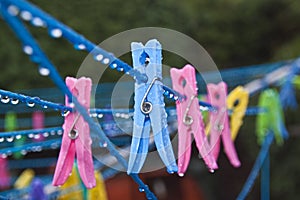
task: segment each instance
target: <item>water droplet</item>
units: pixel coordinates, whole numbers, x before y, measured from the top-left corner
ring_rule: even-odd
[[[145,190],[143,187],[139,187],[139,191],[142,192],[146,191]]]
[[[184,173],[178,173],[179,176],[182,177],[184,176]]]
[[[99,146],[100,144],[100,147],[106,148],[107,147],[107,143],[105,141],[104,143],[100,142]]]
[[[117,68],[118,65],[115,63],[111,65],[112,70],[113,69]]]
[[[18,15],[19,11],[19,8],[13,5],[10,5],[7,9],[8,13],[13,16],[14,16]]]
[[[42,150],[42,146],[37,146],[36,149],[37,152],[41,152]]]
[[[53,135],[51,136],[55,135],[55,131],[51,130],[53,131],[50,131],[50,135]]]
[[[57,135],[62,135],[63,133],[63,131],[62,130],[58,130],[57,133]]]
[[[173,98],[174,96],[174,94],[170,93],[169,98]]]
[[[7,154],[4,153],[0,156],[3,158],[7,158]]]
[[[107,64],[111,61],[107,58],[105,58],[103,61],[104,64]]]
[[[40,75],[44,76],[48,76],[50,74],[50,70],[47,68],[40,66],[39,67],[39,71]]]
[[[27,153],[27,151],[25,150],[21,150],[21,152],[19,152],[23,155],[26,155]]]
[[[70,177],[72,175],[72,171],[69,175]]]
[[[48,132],[44,132],[43,135],[44,137],[48,137],[49,135],[49,133]]]
[[[28,133],[28,138],[33,138],[34,136],[34,134],[30,133],[29,135]]]
[[[8,142],[13,142],[14,138],[13,136],[11,137],[7,137],[6,140]]]
[[[101,113],[96,116],[99,118],[103,118],[103,113],[102,115]]]
[[[120,67],[118,68],[117,69],[117,70],[122,72],[124,69],[125,68]]]
[[[4,142],[4,138],[2,136],[0,139],[0,143]]]
[[[41,106],[46,109],[47,108],[49,107],[46,105]]]
[[[63,110],[61,113],[62,116],[65,117],[71,112],[67,110]]]
[[[164,93],[164,95],[169,95],[169,91],[165,90]]]
[[[216,171],[213,169],[209,169],[210,174],[211,173],[214,173]]]
[[[58,187],[62,187],[62,185],[58,185]]]
[[[26,11],[22,11],[20,15],[22,19],[26,21],[30,21],[32,18],[32,14],[30,12]]]
[[[57,149],[59,145],[57,143],[53,143],[53,145],[52,143],[50,147],[53,149]]]
[[[1,102],[4,103],[9,103],[10,100],[8,96],[2,96],[1,98]]]
[[[174,100],[176,101],[180,98],[178,96],[174,96]]]
[[[86,46],[83,44],[75,44],[74,47],[76,50],[82,50],[86,49]]]
[[[169,174],[173,174],[175,172],[173,170],[169,169],[167,169],[167,171]],[[163,144],[162,147],[163,149]]]
[[[40,138],[40,134],[36,134],[35,136],[34,134],[34,139],[39,139]]]
[[[69,105],[69,107],[74,108],[75,106],[76,105],[72,102],[70,102]]]
[[[98,55],[94,56],[94,59],[97,61],[101,61],[103,59],[103,55],[101,54],[96,54]]]
[[[34,107],[35,105],[35,103],[31,101],[29,101],[25,104],[29,107]]]
[[[8,156],[11,156],[12,155],[12,151],[10,150],[9,150],[6,152]]]
[[[32,21],[32,23],[34,26],[41,27],[45,25],[44,21],[40,18],[38,17],[34,17]]]
[[[22,138],[22,135],[17,135],[16,138],[18,140]]]
[[[15,105],[19,103],[19,99],[12,98],[11,100],[11,104]]]
[[[61,37],[63,33],[61,29],[56,28],[51,30],[50,31],[50,35],[54,38],[60,38]]]
[[[31,46],[25,45],[23,48],[23,52],[28,55],[32,55],[33,53],[33,48]]]

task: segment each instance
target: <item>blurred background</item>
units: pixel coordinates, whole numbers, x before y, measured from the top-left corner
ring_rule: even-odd
[[[224,69],[292,59],[300,57],[300,1],[294,0],[254,0],[250,1],[242,0],[190,0],[182,1],[166,0],[162,1],[154,0],[131,1],[111,0],[93,0],[85,1],[63,0],[30,0],[34,4],[97,44],[117,33],[130,29],[149,26],[169,28],[183,33],[193,38],[206,49],[220,69]],[[197,150],[193,149],[193,156],[188,172],[184,178],[179,178],[175,175],[171,176],[163,171],[152,173],[142,174],[143,178],[161,199],[235,199],[240,191],[251,169],[259,150],[254,131],[255,123],[255,117],[251,116],[246,118],[235,143],[242,163],[239,169],[232,168],[222,152],[219,163],[220,167],[213,175],[204,169],[203,162],[198,159]],[[297,187],[300,183],[300,161],[298,157],[300,150],[300,120],[299,109],[285,111],[285,121],[291,137],[281,146],[273,145],[271,149],[271,199],[300,199],[300,193]],[[37,68],[22,51],[20,43],[2,19],[0,17],[0,64],[1,68],[0,79],[0,89],[22,92],[34,88],[51,88],[55,86],[50,79],[39,75]],[[55,65],[62,76],[75,76],[80,65],[88,53],[77,51],[64,39],[53,40],[49,37],[46,29],[27,26],[48,56]],[[109,195],[111,195],[111,199],[118,199],[116,191],[124,190],[120,197],[131,199],[143,199],[144,195],[139,193],[136,185],[124,174],[119,174],[106,182]],[[165,55],[163,64],[180,67],[186,64],[184,60],[178,59],[173,55]],[[101,79],[102,83],[117,81],[122,74],[111,70]],[[260,187],[258,179],[247,199],[260,199]],[[131,65],[130,55],[121,58]],[[250,105],[257,105],[257,98],[251,98]]]

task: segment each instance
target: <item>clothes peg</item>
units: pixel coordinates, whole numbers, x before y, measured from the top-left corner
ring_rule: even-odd
[[[46,200],[48,199],[44,191],[44,185],[40,179],[38,178],[34,178],[30,186],[29,200]]]
[[[8,167],[7,158],[2,158],[4,157],[0,156],[0,187],[1,191],[3,189],[7,189],[10,185],[10,175]]]
[[[240,163],[234,144],[231,134],[229,126],[229,122],[226,102],[227,92],[227,86],[225,82],[221,82],[218,84],[207,84],[208,102],[212,105],[218,108],[215,112],[210,112],[210,144],[212,148],[212,154],[217,161],[219,155],[220,149],[221,137],[225,151],[225,152],[231,164],[235,167],[239,167],[241,163]]]
[[[172,68],[170,71],[172,81],[173,89],[177,91],[186,97],[184,101],[176,101],[176,106],[178,125],[178,172],[179,176],[183,176],[188,166],[190,160],[191,152],[191,147],[192,141],[191,134],[194,134],[194,138],[198,149],[200,154],[203,158],[207,166],[210,170],[214,170],[218,168],[215,160],[210,153],[210,148],[205,132],[204,124],[202,116],[200,110],[198,99],[198,91],[196,79],[195,70],[191,65],[186,65],[183,69],[178,69]]]
[[[4,128],[6,132],[16,131],[14,130],[18,129],[17,117],[16,113],[9,111],[5,116],[5,121]],[[26,139],[26,137],[19,135],[19,136],[15,138],[14,145],[14,147],[18,147],[23,145]],[[15,152],[13,155],[14,158],[16,159],[20,159],[24,156],[19,152]]]
[[[81,185],[81,183],[79,175],[75,165],[73,165],[72,170],[72,172],[69,177],[64,184],[60,187],[59,188],[60,194],[58,200],[70,200],[68,199],[76,200],[80,200],[84,199],[83,196],[83,191],[79,188]]]
[[[235,140],[237,136],[238,132],[240,128],[243,123],[243,118],[247,109],[249,97],[249,93],[241,86],[239,86],[232,90],[231,93],[228,95],[227,100],[227,108],[233,111],[232,112],[230,123],[231,136],[233,140]]]
[[[33,129],[43,129],[44,127],[44,113],[40,111],[35,111],[34,113],[33,111],[32,118],[32,125]],[[33,140],[38,141],[43,141],[44,139],[43,135],[41,134],[39,134],[33,138],[35,139]]]
[[[165,110],[165,106],[163,98],[163,92],[161,80],[162,78],[162,67],[161,62],[162,58],[161,51],[161,44],[156,40],[154,39],[147,42],[145,46],[141,43],[137,43],[135,42],[131,44],[133,63],[134,68],[140,72],[147,75],[148,79],[147,83],[144,83],[136,81],[135,86],[135,94],[134,98],[135,102],[134,109],[134,121],[133,132],[127,174],[135,173],[139,173],[145,161],[148,152],[148,148],[150,133],[150,124],[152,128],[155,143],[157,150],[169,173],[177,172],[176,160],[173,151],[167,127],[167,115]]]
[[[95,187],[92,189],[88,190],[88,200],[92,200],[97,199],[106,200],[108,199],[107,196],[105,185],[105,183],[102,176],[100,172],[95,171],[96,183],[96,187]]]
[[[84,120],[82,116],[77,112],[75,111],[68,114],[65,118],[63,126],[64,131],[62,141],[61,149],[59,155],[58,160],[55,171],[53,181],[53,186],[59,186],[65,183],[71,172],[74,161],[75,153],[77,158],[78,168],[81,178],[83,182],[87,188],[93,188],[96,183],[94,175],[93,159],[92,159],[90,131],[88,124]],[[82,77],[78,79],[67,77],[66,79],[66,83],[72,93],[85,108],[89,109],[90,104],[90,100],[92,81],[88,78]],[[70,106],[70,101],[66,96],[66,105]]]
[[[283,110],[281,105],[279,96],[276,90],[272,89],[269,89],[262,92],[259,98],[259,104],[258,102],[259,107],[263,107],[263,108],[267,109],[267,112],[259,113],[257,117],[256,133],[258,138],[258,143],[261,144],[263,143],[267,133],[271,131],[274,133],[277,144],[282,144],[284,139],[288,138],[288,133],[284,125],[284,123]]]
[[[25,170],[20,174],[18,178],[15,182],[14,184],[14,188],[19,189],[25,188],[25,187],[29,186],[35,175],[34,171],[31,169],[27,169]]]

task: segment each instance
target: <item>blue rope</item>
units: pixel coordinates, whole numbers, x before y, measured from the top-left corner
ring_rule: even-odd
[[[252,169],[250,174],[247,179],[246,183],[245,183],[243,188],[239,195],[238,194],[237,200],[244,200],[250,191],[261,168],[269,152],[269,149],[274,139],[274,134],[271,132],[269,132],[265,138],[264,142],[262,146],[258,156]]]
[[[33,55],[36,57],[31,57],[33,61],[40,63],[44,67],[50,71],[49,75],[53,82],[69,97],[67,98],[71,100],[75,107],[89,125],[91,130],[93,130],[98,133],[99,139],[102,144],[107,143],[107,148],[113,156],[115,156],[120,163],[121,163],[124,168],[127,168],[127,164],[126,160],[122,157],[114,146],[109,140],[103,132],[98,124],[97,124],[91,119],[89,115],[85,109],[72,94],[59,75],[56,69],[48,59],[45,54],[44,54],[30,34],[19,20],[15,17],[10,15],[7,11],[8,6],[6,3],[10,1],[6,0],[1,0],[2,4],[1,9],[3,17],[8,24],[13,30],[19,38],[25,44],[30,46],[33,50]],[[139,187],[144,189],[147,198],[152,199],[158,199],[156,197],[149,189],[141,180],[137,175],[130,175],[133,179],[139,186]],[[11,1],[19,5],[23,5],[27,7],[25,1],[20,0],[16,1]],[[28,9],[30,9],[29,5]]]
[[[15,131],[9,132],[0,132],[0,137],[12,137],[20,135],[23,135],[36,134],[44,133],[49,132],[47,133],[53,132],[57,132],[62,131],[64,130],[60,127],[53,127],[51,128],[38,129],[30,130]]]
[[[269,200],[270,198],[270,158],[269,151],[266,157],[262,166],[261,173],[261,200]]]

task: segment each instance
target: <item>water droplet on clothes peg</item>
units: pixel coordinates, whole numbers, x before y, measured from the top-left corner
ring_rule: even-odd
[[[7,158],[7,154],[4,153],[0,156],[3,158]]]
[[[94,59],[97,61],[101,61],[103,59],[103,55],[102,54],[98,54],[94,56]]]
[[[169,98],[173,98],[174,96],[174,94],[170,93]]]
[[[8,142],[13,142],[14,138],[13,136],[11,137],[7,137],[6,140]]]
[[[184,175],[184,173],[179,173],[178,175],[181,177],[185,176]]]
[[[7,11],[10,15],[14,16],[18,15],[19,11],[19,8],[13,5],[9,5],[11,6],[8,6]]]
[[[178,96],[174,96],[174,100],[177,101],[179,97]]]
[[[28,11],[22,11],[20,14],[21,18],[26,21],[30,21],[32,18],[32,14]]]
[[[75,44],[74,47],[76,50],[82,50],[86,49],[86,46],[83,44]]]
[[[174,171],[169,169],[167,169],[167,172],[170,174],[174,174]]]
[[[214,173],[216,171],[213,169],[209,169],[210,174],[211,173]]]
[[[39,17],[35,17],[32,19],[32,23],[34,26],[41,27],[45,26],[45,22],[40,18]]]
[[[19,99],[12,98],[11,100],[11,104],[16,105],[19,103]]]
[[[63,32],[62,31],[61,29],[56,28],[51,30],[50,31],[50,36],[52,36],[54,38],[58,38],[62,37]]]
[[[9,103],[10,100],[8,96],[2,96],[1,98],[1,102],[7,104],[5,103]]]
[[[39,70],[38,68],[40,75],[44,76],[48,76],[50,74],[50,70],[47,68],[40,66],[39,65]]]

